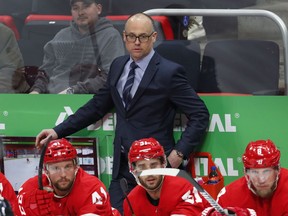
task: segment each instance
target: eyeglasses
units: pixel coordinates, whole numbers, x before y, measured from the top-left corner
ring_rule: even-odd
[[[68,164],[70,165],[66,165],[65,167],[54,166],[52,165],[47,168],[51,174],[56,174],[56,173],[58,174],[62,172],[63,169],[65,173],[66,172],[72,172],[70,171],[74,170],[75,165],[71,164]]]
[[[126,36],[126,40],[129,42],[136,42],[137,39],[142,43],[148,42],[149,38],[151,37],[154,32],[153,31],[150,35],[142,34],[138,36],[137,36],[134,34],[128,34],[124,36]]]

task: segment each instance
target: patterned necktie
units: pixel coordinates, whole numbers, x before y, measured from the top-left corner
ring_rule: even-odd
[[[125,107],[128,107],[129,104],[132,98],[132,97],[130,93],[132,87],[134,82],[135,73],[135,69],[139,66],[133,61],[130,65],[130,70],[128,75],[127,80],[124,86],[123,91],[123,100],[125,104]]]

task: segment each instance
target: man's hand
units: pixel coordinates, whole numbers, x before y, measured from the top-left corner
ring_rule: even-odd
[[[183,162],[183,158],[179,157],[179,155],[178,155],[176,150],[174,148],[170,154],[167,159],[172,168],[178,168],[181,164]]]
[[[36,137],[35,145],[38,149],[42,149],[41,148],[47,140],[50,135],[52,139],[53,140],[58,138],[58,137],[57,133],[52,129],[45,129],[41,131]]]

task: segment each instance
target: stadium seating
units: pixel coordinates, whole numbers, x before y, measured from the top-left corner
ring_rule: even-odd
[[[46,15],[32,14],[27,17],[22,32],[22,38],[27,39],[34,39],[47,41],[51,40],[58,31],[63,28],[68,26],[72,18],[71,16],[65,15]],[[158,33],[158,40],[172,40],[174,37],[172,28],[167,17],[163,16],[152,16],[155,21],[156,29]],[[111,20],[116,29],[122,34],[124,27],[126,21],[129,15],[124,15],[118,16],[106,16],[107,19]]]
[[[185,70],[186,68],[188,82],[190,83],[193,88],[197,91],[198,87],[198,82],[200,70],[200,45],[196,41],[180,40],[169,40],[165,41],[162,41],[158,43],[156,43],[155,49],[159,54],[168,59],[184,66]]]
[[[237,93],[259,95],[272,95],[279,94],[279,47],[277,43],[271,41],[255,40],[214,40],[216,41],[211,41],[206,44],[204,51],[200,76],[199,88],[199,92],[210,93],[216,93],[220,92],[229,93]]]
[[[35,40],[34,41],[32,40],[20,39],[18,42],[19,48],[22,54],[25,66],[34,66],[38,67],[42,65],[44,53],[43,49],[45,44],[44,42]]]
[[[18,42],[19,48],[22,54],[24,62],[25,70],[25,76],[26,80],[30,86],[32,86],[34,82],[37,75],[39,66],[41,66],[43,61],[44,53],[43,46],[44,48],[45,42],[41,41],[21,39]]]
[[[47,42],[53,38],[57,32],[63,28],[68,26],[72,18],[70,15],[44,15],[32,14],[26,17],[25,23],[23,27],[21,37],[24,39],[35,40],[45,42]]]

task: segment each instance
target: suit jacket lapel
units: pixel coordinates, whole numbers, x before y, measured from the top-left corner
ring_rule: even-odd
[[[111,79],[111,85],[115,87],[116,87],[117,83],[120,78],[121,74],[122,75],[124,68],[125,65],[129,59],[130,58],[129,55],[125,55],[125,57],[124,55],[122,59],[121,57],[117,63],[117,68],[118,66],[117,70],[109,71],[112,73],[114,73],[110,75]]]
[[[117,62],[117,69],[112,71],[110,69],[110,73],[114,73],[110,75],[111,79],[111,88],[113,88],[112,93],[114,99],[115,99],[114,103],[122,104],[119,106],[123,108],[122,111],[125,112],[124,106],[120,95],[117,89],[117,85],[118,81],[120,78],[123,72],[125,64],[126,64],[130,57],[129,55],[125,55],[124,57],[119,59],[119,62]]]
[[[149,63],[148,66],[145,71],[143,77],[135,94],[131,101],[130,108],[134,107],[133,106],[141,96],[153,78],[155,74],[158,70],[158,66],[160,61],[160,56],[155,51],[155,53]]]

